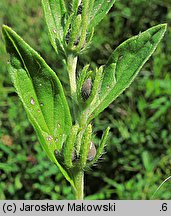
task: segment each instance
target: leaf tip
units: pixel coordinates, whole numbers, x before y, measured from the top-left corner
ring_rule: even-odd
[[[3,29],[9,26],[6,26],[8,25],[3,24],[2,27]]]
[[[110,131],[110,127],[108,126],[106,130],[107,131],[109,132]]]
[[[167,23],[162,23],[164,24],[160,24],[155,27],[158,27],[158,32],[159,30],[161,35],[160,39],[162,39],[163,38],[165,33],[167,29]]]
[[[164,33],[167,29],[168,24],[166,23],[160,25],[163,27],[164,31]]]
[[[10,27],[4,24],[2,26],[2,30],[5,31],[11,30],[10,29]]]
[[[8,34],[8,31],[9,33],[12,29],[8,26],[4,24],[2,26],[2,33],[5,39]]]
[[[164,34],[167,29],[167,23],[162,23],[164,24],[160,24],[158,25],[153,27],[153,28],[157,27],[156,28],[158,27],[158,29],[163,31]]]
[[[158,27],[163,30],[164,30],[164,33],[167,29],[167,25],[169,24],[166,23],[162,23],[164,24],[159,24]]]

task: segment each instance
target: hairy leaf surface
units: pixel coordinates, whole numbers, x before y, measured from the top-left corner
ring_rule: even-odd
[[[5,39],[7,52],[10,54],[10,60],[9,69],[14,85],[28,115],[29,119],[37,133],[39,140],[50,159],[59,166],[60,170],[64,173],[65,177],[71,182],[71,180],[69,176],[66,172],[60,165],[56,159],[54,155],[54,151],[62,149],[62,145],[70,131],[72,123],[69,108],[63,90],[62,86],[58,78],[55,73],[45,62],[36,51],[35,51],[26,43],[10,28],[6,26],[3,26],[3,34]]]
[[[142,67],[152,54],[155,50],[158,44],[163,37],[166,30],[166,24],[161,24],[151,28],[140,34],[127,40],[119,46],[116,49],[111,55],[107,63],[106,68],[104,71],[104,78],[103,78],[101,91],[99,95],[98,102],[97,101],[93,108],[94,110],[91,119],[98,115],[101,112],[113,101],[130,85]],[[111,81],[111,80],[113,80],[113,86]],[[105,90],[106,87],[106,92]]]
[[[94,6],[92,12],[90,21],[89,30],[93,28],[103,19],[115,2],[115,0],[95,0],[94,2]]]
[[[62,47],[62,43],[61,42],[63,39],[63,32],[65,19],[66,11],[67,11],[66,8],[64,0],[42,0],[42,5],[46,22],[47,24],[48,29],[51,43],[56,52],[58,53],[58,46],[59,44],[61,48]]]

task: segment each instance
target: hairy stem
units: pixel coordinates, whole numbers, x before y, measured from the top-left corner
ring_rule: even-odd
[[[69,77],[70,89],[71,96],[72,100],[73,108],[73,113],[76,120],[76,111],[77,97],[76,88],[77,90],[76,77],[76,73],[77,61],[77,57],[72,54],[69,54],[67,60],[67,69]]]
[[[75,121],[77,121],[76,115],[77,109],[76,111],[77,99],[77,94],[76,73],[77,61],[77,57],[72,54],[69,54],[67,60],[67,69],[69,77],[70,89],[70,90],[72,101],[73,112]],[[73,170],[73,178],[75,186],[74,191],[75,195],[75,199],[79,200],[83,200],[84,194],[84,172],[79,166],[75,166]]]
[[[75,199],[78,200],[83,200],[84,198],[84,171],[78,167],[75,167],[74,170],[73,174],[74,178],[75,187],[74,189],[75,195]]]

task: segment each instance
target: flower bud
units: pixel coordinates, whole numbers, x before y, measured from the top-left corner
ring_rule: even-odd
[[[91,93],[92,87],[92,83],[91,78],[89,78],[85,80],[82,86],[81,94],[82,98],[86,101],[89,97]]]
[[[76,153],[75,148],[72,153],[72,161],[73,163],[76,159]]]
[[[89,152],[87,158],[88,161],[92,161],[96,155],[96,148],[93,142],[92,143],[91,141],[90,146]]]

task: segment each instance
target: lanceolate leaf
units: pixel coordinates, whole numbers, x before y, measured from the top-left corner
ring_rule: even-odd
[[[71,168],[73,165],[73,163],[72,163],[74,159],[75,153],[75,143],[79,127],[78,125],[74,125],[72,128],[70,133],[68,137],[66,142],[64,144],[63,150],[64,158],[65,166],[66,164],[67,168]]]
[[[90,146],[92,134],[92,126],[93,125],[89,124],[86,129],[84,133],[81,145],[80,152],[80,165],[84,168],[86,164],[87,160],[88,153],[90,149]]]
[[[66,8],[64,0],[42,0],[42,4],[46,22],[47,24],[48,29],[51,43],[56,52],[58,52],[58,47],[57,47],[59,44],[61,49],[62,47],[62,43],[61,43],[63,39],[63,32],[65,19],[66,11],[67,13]]]
[[[98,115],[102,111],[117,97],[129,86],[136,76],[142,67],[152,54],[155,50],[158,44],[164,35],[166,28],[166,24],[162,24],[153,27],[138,35],[129,39],[123,43],[118,47],[116,49],[112,54],[109,59],[106,66],[106,70],[104,72],[105,85],[110,88],[105,90],[109,92],[104,98],[104,88],[101,89],[101,93],[99,97],[98,103],[94,106],[94,110],[91,119]],[[113,73],[114,84],[111,88],[111,79]],[[116,70],[114,66],[112,71],[108,69],[113,65],[113,67],[116,63]],[[108,82],[106,77],[109,77]],[[102,87],[104,87],[103,85],[102,83]]]
[[[90,20],[89,30],[90,30],[96,26],[105,16],[109,11],[111,7],[112,7],[115,2],[115,0],[95,0],[94,2],[94,6],[92,12]]]
[[[72,123],[69,109],[63,90],[62,86],[57,76],[39,55],[36,51],[35,51],[27,44],[10,28],[6,26],[3,26],[3,33],[6,43],[6,48],[10,56],[10,62],[9,69],[14,85],[28,115],[29,119],[36,131],[41,144],[49,157],[52,161],[58,165],[60,169],[64,174],[67,179],[72,182],[69,176],[66,172],[60,165],[56,159],[54,155],[54,151],[62,149],[62,145],[70,131]]]

